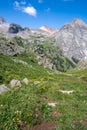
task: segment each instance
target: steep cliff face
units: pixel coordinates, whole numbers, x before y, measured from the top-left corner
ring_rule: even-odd
[[[70,58],[75,57],[73,58],[80,59],[87,59],[87,26],[83,21],[79,19],[76,19],[70,23],[63,26],[56,35],[55,37],[56,39],[56,44],[60,46],[64,53],[64,55]]]

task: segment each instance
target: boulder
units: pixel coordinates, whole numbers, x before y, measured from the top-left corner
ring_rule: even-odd
[[[19,80],[14,79],[10,81],[10,86],[13,87],[21,87],[21,83],[20,80]]]
[[[25,78],[21,81],[27,85],[29,84],[29,80],[26,78]]]
[[[5,92],[10,91],[9,87],[8,89],[3,83],[1,86],[0,84],[0,94],[4,93]]]

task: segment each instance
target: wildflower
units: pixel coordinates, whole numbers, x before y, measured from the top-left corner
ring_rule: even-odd
[[[1,107],[3,107],[3,104],[1,104]]]
[[[16,115],[21,114],[21,111],[17,111],[19,110],[15,111],[15,114],[18,114]]]
[[[15,117],[14,119],[13,117],[13,122],[17,122],[22,121],[20,119]]]

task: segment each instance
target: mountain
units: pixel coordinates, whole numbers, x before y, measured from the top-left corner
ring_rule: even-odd
[[[40,28],[40,29],[47,32],[51,34],[56,34],[54,33],[58,32],[58,29],[50,28],[45,25],[41,27]]]
[[[65,71],[68,69],[75,67],[79,60],[87,59],[87,24],[86,24],[80,19],[75,19],[71,22],[63,26],[58,30],[59,29],[50,28],[46,26],[43,26],[38,29],[29,28],[27,27],[23,28],[23,27],[17,24],[13,23],[8,23],[4,18],[0,17],[0,35],[1,39],[7,39],[6,41],[2,40],[3,41],[2,43],[0,41],[0,52],[4,54],[14,55],[19,54],[26,51],[32,51],[36,56],[37,61],[38,59],[38,64],[45,66],[43,67],[48,67],[52,69],[60,70],[61,71]],[[13,48],[19,48],[17,51]],[[4,51],[4,49],[6,50],[8,51]],[[1,44],[3,43],[4,41],[4,44]],[[14,44],[14,46],[11,45]],[[16,51],[13,51],[14,50]]]
[[[59,33],[58,31],[55,37],[56,39],[56,44],[61,48],[65,56],[69,57],[67,58],[72,58],[72,57],[80,60],[83,59],[87,59],[87,24],[85,24],[82,20],[78,19],[73,20],[72,22],[65,25],[61,28],[60,27]]]

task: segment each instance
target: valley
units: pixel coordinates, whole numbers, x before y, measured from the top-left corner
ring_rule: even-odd
[[[24,28],[19,25],[15,24],[10,24],[4,20],[1,16],[0,21],[0,130],[83,130],[87,130],[87,37],[86,39],[87,31],[87,26],[81,19],[77,19],[70,23],[65,25],[59,29],[56,30],[51,28],[45,27],[38,29]]]

